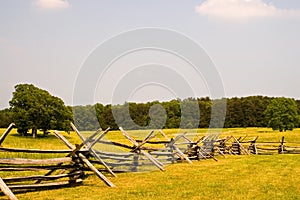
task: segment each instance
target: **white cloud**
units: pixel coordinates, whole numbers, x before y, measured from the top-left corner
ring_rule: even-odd
[[[70,5],[68,1],[66,0],[37,0],[36,3],[36,4],[39,8],[46,9],[59,9],[68,8]]]
[[[229,20],[241,20],[258,18],[283,17],[300,17],[300,10],[282,9],[278,8],[271,4],[267,3],[262,0],[207,0],[203,2],[203,3],[196,7],[196,12],[201,15],[218,18]]]

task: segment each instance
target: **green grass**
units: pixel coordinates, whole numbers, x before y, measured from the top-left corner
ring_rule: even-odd
[[[218,162],[211,160],[196,162],[192,165],[184,164],[176,164],[168,166],[166,172],[162,172],[158,171],[145,173],[129,173],[119,174],[117,178],[110,178],[119,188],[110,188],[105,185],[94,176],[90,176],[84,181],[83,185],[78,187],[26,193],[16,195],[21,199],[73,199],[77,198],[84,199],[181,199],[300,199],[300,181],[299,177],[300,169],[300,155],[275,155],[273,156],[232,156],[225,159],[220,158]]]
[[[157,171],[141,173],[126,173],[120,174],[115,178],[107,175],[110,180],[117,185],[117,188],[109,188],[104,183],[91,173],[81,186],[43,191],[16,194],[19,199],[78,199],[174,199],[278,199],[300,199],[300,155],[252,155],[250,156],[236,156],[218,157],[219,161],[207,160],[196,161],[191,165],[184,163],[179,163],[167,166],[165,172]],[[279,141],[284,134],[287,141],[300,141],[300,129],[284,133],[274,132],[266,128],[238,128],[236,129],[224,129],[221,137],[233,135],[236,137],[248,135],[249,139],[259,136],[259,141]],[[25,147],[47,149],[66,149],[64,144],[54,137],[33,139],[29,138],[24,138],[17,136],[12,133],[2,145],[6,147]],[[110,131],[107,137],[111,139],[125,141],[120,132]],[[81,142],[73,133],[69,134],[63,133],[73,144]],[[170,136],[176,135],[179,130],[174,129],[170,130],[163,131]],[[138,131],[129,131],[129,134],[139,137]],[[200,135],[207,131],[203,129],[199,129]],[[2,171],[0,176],[7,176]],[[0,129],[0,135],[4,131]],[[85,131],[85,135],[91,134]],[[6,199],[3,195],[0,199]],[[187,131],[194,132],[197,130]]]

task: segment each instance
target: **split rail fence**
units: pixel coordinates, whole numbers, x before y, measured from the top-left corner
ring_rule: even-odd
[[[92,171],[104,182],[111,187],[115,187],[115,185],[91,163],[87,157],[88,157],[90,153],[86,148],[82,148],[94,137],[102,131],[99,130],[85,141],[78,145],[74,146],[62,135],[58,132],[54,131],[55,136],[61,140],[68,148],[67,150],[53,150],[31,149],[14,148],[4,147],[2,145],[9,133],[13,128],[15,124],[11,124],[8,128],[2,135],[0,139],[0,151],[10,155],[15,155],[14,157],[8,158],[0,158],[0,171],[5,172],[10,175],[15,174],[20,174],[19,176],[11,177],[0,177],[0,190],[10,199],[17,199],[13,192],[24,192],[36,190],[75,186],[83,182],[85,175],[85,171]],[[32,158],[32,154],[37,155],[43,159]],[[22,158],[16,157],[22,154]]]
[[[9,133],[14,128],[14,124],[10,125],[0,138],[0,152],[5,152],[16,156],[11,158],[0,158],[0,171],[5,171],[8,175],[20,173],[20,176],[12,177],[0,177],[0,188],[5,195],[10,199],[17,199],[13,192],[18,192],[52,188],[74,186],[82,183],[87,174],[86,171],[91,171],[95,174],[107,185],[111,187],[117,187],[103,174],[105,173],[115,177],[117,172],[133,172],[148,171],[154,169],[165,170],[165,165],[177,162],[186,162],[192,164],[192,160],[211,159],[218,161],[216,156],[220,155],[226,158],[226,155],[275,154],[300,154],[300,142],[294,142],[286,141],[283,136],[280,141],[263,142],[258,141],[258,137],[251,139],[247,139],[247,136],[238,138],[231,136],[225,138],[213,137],[201,137],[196,134],[192,134],[189,138],[187,133],[181,133],[172,138],[166,135],[162,130],[152,131],[143,138],[136,139],[120,127],[120,133],[116,134],[122,134],[123,140],[118,136],[116,141],[107,138],[110,129],[103,130],[101,128],[87,138],[71,123],[72,128],[81,140],[80,144],[73,145],[62,135],[58,131],[54,131],[54,135],[68,148],[63,150],[50,150],[15,148],[3,147],[2,145]],[[37,154],[44,159],[31,159],[30,154]],[[18,153],[29,155],[24,158],[17,157]]]

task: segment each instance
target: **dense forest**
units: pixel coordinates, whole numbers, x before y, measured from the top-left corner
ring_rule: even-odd
[[[143,103],[126,103],[123,105],[103,105],[99,103],[94,105],[78,106],[73,106],[74,121],[79,130],[97,130],[99,127],[104,128],[110,127],[117,130],[119,125],[127,129],[154,128],[160,127],[167,128],[193,128],[197,127],[201,128],[205,128],[209,127],[211,118],[211,111],[212,105],[218,101],[205,97],[205,98],[178,100],[172,100],[168,102],[158,102],[158,101]],[[226,117],[224,127],[228,128],[241,127],[265,127],[269,124],[266,119],[265,112],[266,108],[274,97],[256,96],[248,96],[250,97],[232,98],[227,98]],[[7,127],[12,120],[12,116],[9,109],[0,110],[0,127]],[[296,100],[298,108],[298,112],[300,115],[300,100]],[[200,111],[200,120],[199,117],[199,113],[193,111],[198,110]],[[182,109],[186,111],[182,114]],[[217,105],[214,109],[218,109]]]

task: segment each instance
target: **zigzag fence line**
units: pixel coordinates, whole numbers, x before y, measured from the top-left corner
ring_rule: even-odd
[[[57,150],[28,149],[3,147],[2,144],[9,133],[13,129],[14,125],[12,123],[0,138],[0,152],[12,153],[34,154],[44,155],[51,154],[51,158],[38,159],[20,158],[16,157],[12,158],[0,158],[0,171],[9,172],[10,175],[16,172],[30,172],[32,175],[12,177],[0,177],[0,188],[5,195],[11,199],[17,199],[12,191],[28,191],[78,185],[84,181],[86,171],[92,171],[107,185],[111,187],[117,187],[101,172],[105,172],[115,177],[117,172],[135,172],[152,170],[155,168],[165,172],[165,165],[180,162],[187,162],[192,164],[192,160],[212,159],[218,161],[216,156],[220,155],[226,158],[226,155],[275,154],[300,154],[300,142],[294,142],[286,141],[283,136],[280,141],[266,142],[258,142],[258,137],[250,140],[246,140],[247,136],[238,138],[231,136],[225,138],[207,137],[201,137],[193,133],[194,138],[187,137],[187,133],[178,134],[173,138],[169,138],[162,130],[152,131],[143,139],[136,139],[120,127],[120,130],[123,137],[123,143],[118,140],[113,142],[105,137],[109,134],[109,128],[104,131],[98,130],[87,138],[82,135],[72,123],[71,126],[81,140],[81,144],[72,145],[67,139],[58,132],[54,130],[54,135],[66,145],[67,149]]]

